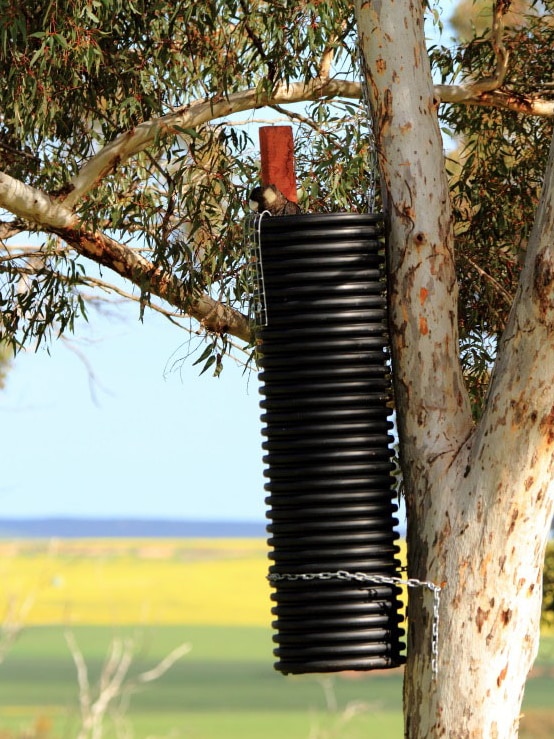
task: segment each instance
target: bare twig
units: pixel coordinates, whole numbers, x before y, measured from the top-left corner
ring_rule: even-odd
[[[181,644],[169,653],[157,666],[140,674],[136,679],[126,679],[132,662],[135,645],[134,639],[123,639],[115,638],[111,643],[96,689],[92,692],[86,662],[74,636],[70,631],[65,636],[76,668],[79,691],[79,700],[81,723],[77,739],[101,739],[106,716],[113,709],[120,719],[121,709],[128,707],[129,696],[138,690],[140,685],[159,679],[182,657],[190,651],[189,644]],[[115,705],[119,703],[119,712]]]
[[[82,653],[72,632],[66,632],[65,638],[69,648],[76,668],[79,693],[79,700],[81,716],[83,725],[77,739],[83,739],[87,736],[86,732],[88,727],[84,725],[91,712],[91,700],[90,685],[88,677],[88,670]]]
[[[17,639],[23,628],[28,614],[33,606],[35,599],[34,594],[29,595],[21,602],[12,597],[9,601],[6,613],[0,625],[0,665],[4,660],[7,653]]]
[[[296,120],[300,123],[312,129],[320,134],[329,134],[325,131],[312,120],[308,117],[296,112],[290,111],[279,105],[272,105],[271,107],[277,112],[285,116],[290,120]]]
[[[167,672],[180,658],[189,653],[191,649],[191,645],[184,643],[173,650],[152,669],[142,673],[137,678],[137,682],[142,683],[151,682],[157,679]]]
[[[513,301],[513,297],[497,280],[484,270],[475,262],[471,258],[464,254],[460,255],[475,271],[495,288],[509,306],[511,306]]]

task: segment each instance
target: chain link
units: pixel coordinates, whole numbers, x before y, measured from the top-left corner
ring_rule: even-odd
[[[440,586],[427,583],[427,586],[432,585],[433,599],[433,614],[432,629],[431,652],[431,665],[433,680],[437,680],[438,672],[439,646],[439,629],[440,607],[440,598],[441,590]]]
[[[243,239],[248,251],[250,265],[249,284],[253,284],[248,313],[249,321],[258,328],[267,325],[267,306],[265,292],[261,245],[261,224],[263,216],[270,215],[267,210],[260,213],[248,213],[243,222]]]
[[[330,580],[334,579],[364,582],[375,584],[388,584],[405,586],[409,588],[425,588],[433,593],[433,615],[431,637],[431,668],[433,680],[437,680],[438,672],[439,646],[439,627],[441,587],[430,581],[424,581],[414,578],[405,579],[393,576],[371,575],[360,572],[350,572],[343,570],[327,571],[315,573],[271,573],[266,578],[272,583],[284,581],[295,581]]]

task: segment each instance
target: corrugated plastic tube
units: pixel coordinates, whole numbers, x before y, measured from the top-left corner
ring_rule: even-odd
[[[369,576],[397,577],[400,565],[391,443],[391,397],[384,270],[383,222],[379,215],[332,213],[271,218],[265,216],[260,223],[260,246],[266,316],[265,325],[259,328],[264,460],[268,509],[270,550],[276,670],[289,674],[397,667],[404,662],[398,585],[373,583],[349,577],[354,572]],[[325,574],[342,572],[344,579]]]

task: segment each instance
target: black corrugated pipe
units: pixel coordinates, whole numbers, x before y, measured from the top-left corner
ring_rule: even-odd
[[[263,429],[269,511],[270,579],[275,589],[272,595],[274,616],[276,669],[284,673],[329,672],[393,667],[403,663],[399,589],[395,583],[371,583],[370,576],[397,577],[399,568],[393,480],[391,420],[382,219],[379,215],[337,213],[262,218],[260,225],[260,253],[266,324],[259,329]],[[352,577],[356,572],[368,577],[368,581]]]

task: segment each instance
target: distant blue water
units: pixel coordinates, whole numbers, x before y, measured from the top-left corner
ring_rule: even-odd
[[[261,522],[159,520],[130,519],[72,518],[55,517],[49,518],[25,519],[27,518],[0,519],[0,538],[8,539],[15,538],[254,538],[266,536],[265,523]]]

